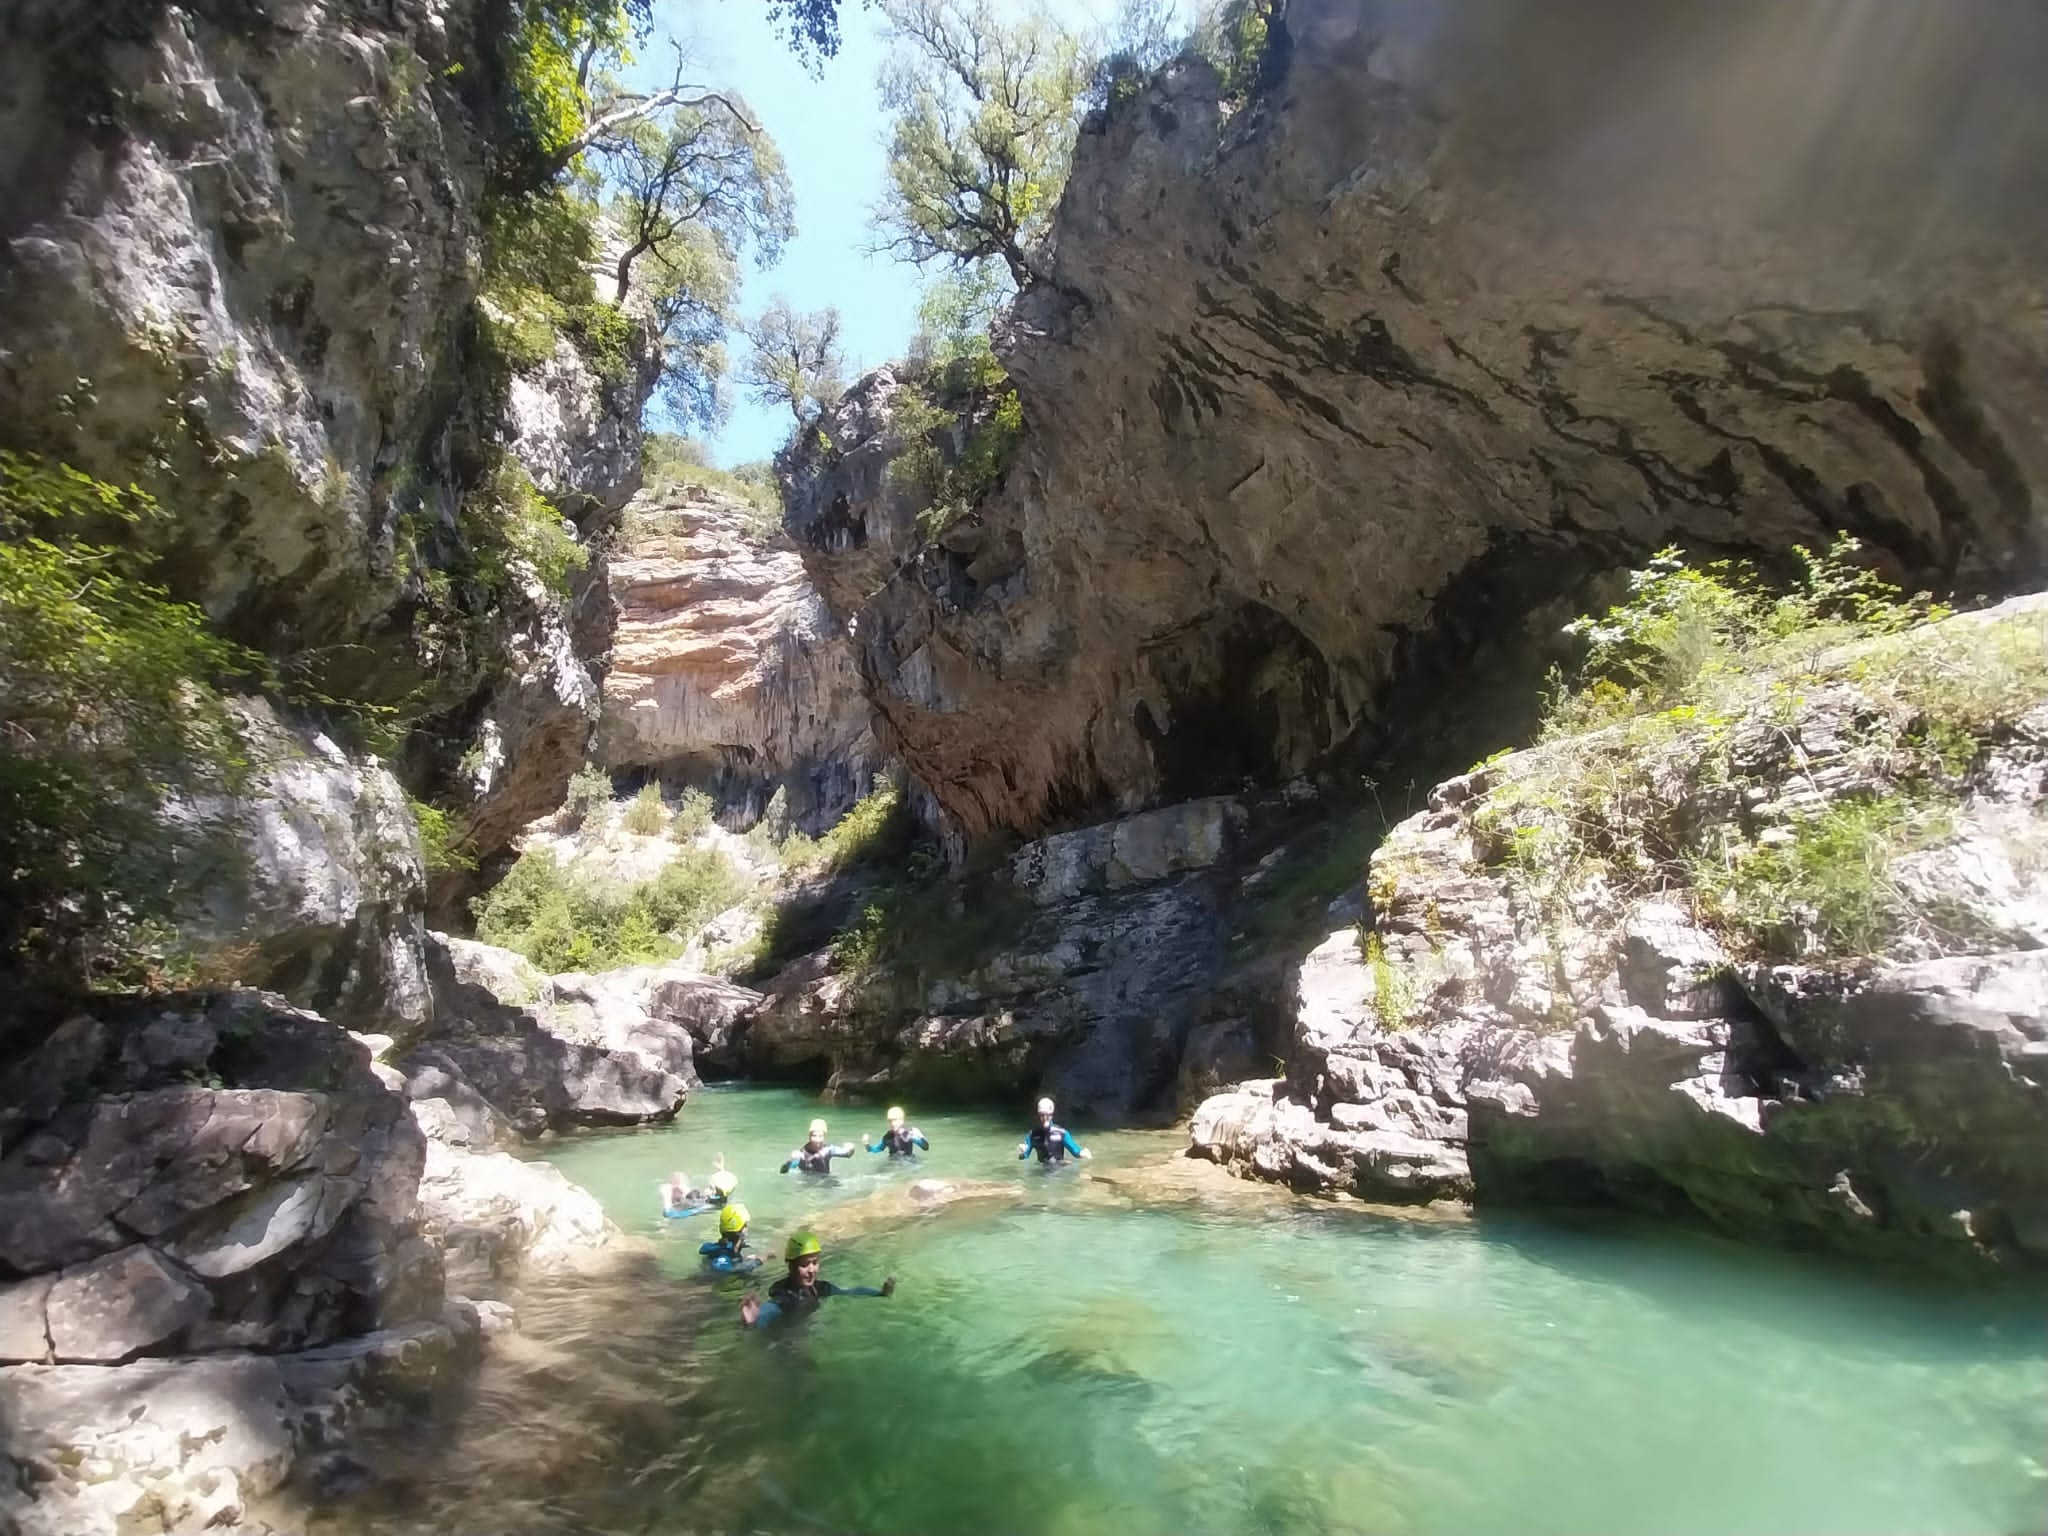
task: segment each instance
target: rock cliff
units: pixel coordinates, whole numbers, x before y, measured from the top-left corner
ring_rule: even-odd
[[[1386,0],[1296,0],[1285,8],[1261,93],[1231,113],[1204,65],[1185,63],[1086,125],[1057,216],[1046,280],[1017,304],[997,348],[1022,400],[1026,433],[1002,487],[935,541],[891,482],[893,374],[865,380],[790,465],[790,525],[835,613],[852,628],[881,736],[969,837],[1280,780],[1342,746],[1369,760],[1417,756],[1494,700],[1480,686],[1532,659],[1523,618],[1667,541],[1769,555],[1849,529],[1912,580],[1996,592],[2041,574],[2048,486],[2039,251],[2048,212],[2034,182],[2048,134],[2036,81],[2048,63],[2048,18],[1996,3],[1866,16],[1791,14],[1771,5],[1464,5],[1451,12]]]
[[[866,791],[882,763],[849,644],[816,592],[794,547],[758,528],[760,514],[717,491],[687,486],[642,496],[628,512],[626,537],[607,563],[616,616],[595,755],[607,768],[649,770],[671,781],[706,786],[751,819],[778,787],[787,787],[790,814],[806,830],[821,830]]]
[[[1384,1200],[1612,1200],[1697,1215],[1746,1236],[2048,1264],[2048,1184],[2038,1155],[2048,1123],[2048,601],[2035,597],[1828,655],[1724,717],[1665,717],[1517,752],[1436,788],[1425,811],[1397,825],[1372,857],[1369,922],[1332,933],[1300,966],[1285,1075],[1209,1098],[1193,1117],[1194,1150],[1264,1178]],[[1703,837],[1711,858],[1666,862],[1651,882],[1628,872],[1635,848],[1686,846]],[[1883,937],[1843,954],[1829,923]],[[1894,839],[1870,832],[1894,814],[1919,818]],[[1940,766],[1915,755],[1930,735],[1950,742]],[[1727,871],[1751,871],[1727,896],[1714,888]]]

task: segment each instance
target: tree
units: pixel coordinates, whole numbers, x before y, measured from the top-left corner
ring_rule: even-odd
[[[1099,39],[1086,96],[1090,107],[1103,107],[1124,99],[1142,86],[1143,82],[1191,42],[1175,30],[1175,10],[1172,0],[1122,0],[1114,17]]]
[[[614,303],[623,304],[631,287],[633,265],[642,258],[668,249],[688,232],[707,236],[724,253],[735,258],[751,244],[763,265],[771,264],[794,229],[789,183],[779,154],[766,135],[750,124],[737,107],[721,96],[701,105],[677,108],[665,122],[640,120],[594,144],[606,186],[612,189],[611,211],[622,245],[614,265]]]
[[[923,265],[941,259],[961,265],[1000,258],[1019,289],[1042,277],[1033,260],[1067,173],[1088,73],[1079,41],[1038,12],[1012,25],[997,19],[990,0],[882,0],[897,47],[882,80],[884,103],[895,114],[889,156],[889,189],[874,215],[881,248]]]
[[[769,0],[766,13],[771,24],[785,29],[791,47],[815,75],[824,59],[836,56],[840,43],[838,10],[841,0]],[[864,8],[872,5],[874,0],[863,0]]]
[[[844,359],[839,344],[841,318],[835,307],[808,313],[796,312],[780,294],[744,331],[751,348],[743,366],[742,378],[760,404],[788,406],[800,432],[815,411],[820,413],[836,401],[843,388]]]

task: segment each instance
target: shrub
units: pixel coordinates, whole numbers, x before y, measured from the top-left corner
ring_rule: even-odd
[[[572,776],[567,787],[563,808],[564,821],[570,828],[583,827],[594,816],[606,810],[611,805],[612,787],[610,776],[603,770],[587,764]]]
[[[244,735],[221,690],[230,683],[266,680],[262,660],[215,634],[200,608],[175,600],[157,581],[143,544],[166,518],[146,494],[105,484],[66,465],[0,451],[0,780],[0,952],[73,977],[91,968],[120,970],[144,926],[175,921],[225,855],[212,829],[190,816],[166,817],[167,801],[234,787],[247,771]]]
[[[1858,546],[1844,538],[1822,555],[1799,549],[1801,576],[1788,590],[1770,590],[1749,567],[1725,562],[1692,568],[1667,549],[1631,577],[1628,597],[1601,616],[1574,621],[1589,650],[1578,687],[1553,686],[1541,749],[1505,764],[1473,818],[1484,856],[1508,870],[1522,907],[1555,932],[1608,919],[1638,897],[1689,890],[1698,912],[1740,953],[1829,959],[1867,955],[1910,936],[1918,950],[1942,952],[1986,937],[1986,919],[1968,910],[1933,910],[1898,884],[1897,862],[1952,835],[1952,817],[1989,745],[2048,694],[2048,624],[1962,619],[1929,629],[1949,612],[1923,595],[1909,598],[1853,562]],[[1826,689],[1824,747],[1802,737],[1806,699]]]
[[[574,575],[588,566],[588,553],[555,507],[542,495],[522,466],[506,455],[493,475],[465,500],[462,518],[465,533],[494,585],[502,587],[506,556],[524,563],[547,589],[566,599],[571,594]]]
[[[447,812],[428,803],[414,799],[409,802],[421,838],[423,866],[429,873],[471,870],[477,866],[474,845],[466,830],[458,825]]]
[[[669,837],[680,843],[692,842],[713,823],[714,803],[709,795],[701,789],[689,788],[684,791],[669,827]]]
[[[1410,1020],[1414,1005],[1413,989],[1386,951],[1382,935],[1362,927],[1359,934],[1361,953],[1373,980],[1372,1008],[1381,1028],[1391,1031],[1404,1029]]]
[[[962,518],[1003,482],[1023,434],[1021,400],[1005,381],[982,410],[969,409],[970,421],[957,452],[948,455],[944,440],[958,430],[957,414],[918,391],[906,390],[897,398],[891,427],[903,444],[888,470],[891,482],[900,492],[922,503],[916,519],[921,536],[931,540]]]
[[[622,890],[604,890],[564,869],[547,850],[523,854],[498,885],[472,905],[481,939],[517,951],[547,972],[598,970],[671,958],[703,923],[741,898],[746,884],[723,854],[714,850],[680,851],[654,879]]]
[[[658,784],[649,783],[642,788],[627,806],[621,818],[621,825],[629,832],[643,836],[656,836],[661,834],[668,824],[669,818]]]

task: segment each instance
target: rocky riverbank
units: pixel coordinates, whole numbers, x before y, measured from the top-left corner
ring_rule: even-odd
[[[1209,1098],[1194,1115],[1193,1150],[1263,1179],[1390,1200],[1611,1200],[1700,1216],[1737,1233],[1852,1248],[2048,1263],[2048,1180],[2036,1151],[2048,1138],[2048,602],[2026,599],[1824,655],[1797,678],[1759,683],[1754,704],[1719,719],[1691,710],[1558,740],[1446,782],[1372,854],[1367,921],[1335,930],[1300,966],[1283,1074]],[[1685,846],[1686,828],[1718,828],[1721,864],[1693,865],[1696,882],[1646,893],[1626,868],[1632,849]],[[1897,923],[1876,952],[1843,953],[1844,939],[1887,917]],[[1717,893],[1722,868],[1753,878]]]

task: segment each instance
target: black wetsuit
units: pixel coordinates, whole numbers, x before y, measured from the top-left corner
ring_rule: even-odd
[[[902,1128],[892,1127],[885,1130],[878,1141],[867,1146],[871,1154],[886,1150],[891,1158],[906,1157],[919,1150],[929,1150],[929,1142],[919,1130],[907,1127]]]

